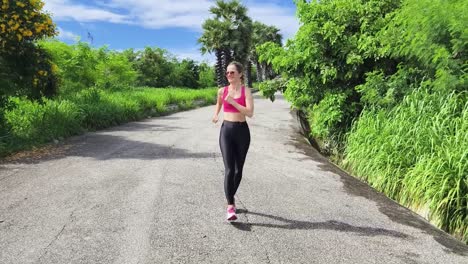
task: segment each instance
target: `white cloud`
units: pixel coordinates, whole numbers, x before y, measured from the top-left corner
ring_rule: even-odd
[[[157,29],[178,27],[185,28],[201,32],[201,26],[204,21],[211,16],[209,9],[216,2],[212,0],[112,0],[98,2],[96,6],[87,6],[71,0],[46,0],[45,9],[51,12],[55,20],[74,20],[81,22],[104,21],[114,23],[134,24],[147,28]],[[299,27],[298,21],[294,15],[295,10],[290,8],[283,7],[273,2],[247,0],[243,2],[249,11],[249,15],[253,20],[257,20],[268,25],[273,25],[279,28],[282,35],[286,39],[294,35]]]
[[[125,15],[118,14],[107,10],[100,9],[96,7],[87,6],[75,3],[68,0],[46,0],[45,3],[44,9],[52,14],[53,19],[58,20],[73,20],[81,22],[104,21],[114,23],[132,23],[129,17]]]
[[[201,30],[201,25],[205,19],[209,16],[209,8],[213,5],[213,1],[203,0],[160,0],[156,1],[152,0],[110,0],[109,6],[116,8],[128,10],[134,22],[144,27],[156,29],[171,27],[177,27],[188,28],[194,30]]]
[[[74,32],[67,31],[63,29],[60,27],[56,28],[58,29],[59,34],[57,38],[61,40],[68,40],[77,41],[80,37],[80,36],[73,33]]]
[[[278,5],[272,4],[262,4],[254,2],[247,6],[249,11],[249,15],[252,19],[263,23],[267,25],[272,25],[278,28],[283,37],[284,41],[294,36],[297,31],[299,27],[299,20],[295,16],[295,9],[287,9]]]

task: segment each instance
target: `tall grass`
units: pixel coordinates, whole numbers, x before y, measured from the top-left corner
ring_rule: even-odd
[[[376,189],[383,192],[393,199],[423,214],[436,225],[460,238],[466,243],[468,238],[468,93],[447,93],[437,92],[431,93],[424,89],[420,89],[407,96],[401,104],[390,110],[381,110],[365,109],[347,138],[346,157],[342,164],[357,176],[365,180]]]
[[[86,89],[54,100],[44,99],[40,102],[16,97],[10,98],[10,109],[4,112],[4,123],[0,132],[0,156],[4,156],[16,151],[26,149],[46,143],[56,139],[63,138],[86,131],[100,129],[151,116],[157,116],[180,110],[189,109],[198,106],[193,103],[198,101],[199,105],[206,105],[213,104],[216,99],[216,88],[199,89],[169,88],[154,88],[142,87],[113,90],[103,90],[94,88]]]

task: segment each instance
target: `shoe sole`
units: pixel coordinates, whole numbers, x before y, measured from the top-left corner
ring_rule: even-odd
[[[234,215],[227,219],[228,222],[232,222],[237,220],[238,219],[236,215]]]

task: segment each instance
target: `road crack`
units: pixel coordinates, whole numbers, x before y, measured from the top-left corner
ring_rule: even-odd
[[[76,210],[72,211],[69,217],[68,216],[69,220],[71,217],[72,221],[70,222],[68,222],[63,225],[61,229],[55,236],[51,241],[44,249],[44,251],[38,259],[38,263],[41,260],[48,251],[49,247],[56,241],[63,232],[68,224],[72,222],[73,222],[73,218],[72,218],[75,211]]]

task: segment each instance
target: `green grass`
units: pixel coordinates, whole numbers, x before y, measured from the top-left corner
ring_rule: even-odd
[[[409,96],[398,106],[390,110],[365,110],[354,126],[348,137],[345,156],[343,166],[357,176],[363,179],[376,189],[383,192],[391,198],[426,216],[436,225],[459,238],[467,244],[468,240],[468,93],[451,94],[432,93],[422,90],[418,90]]]
[[[44,99],[41,103],[21,98],[10,98],[10,108],[4,112],[4,122],[0,131],[0,156],[3,157],[17,151],[29,149],[50,142],[55,139],[63,138],[89,131],[97,130],[131,121],[139,120],[151,116],[158,116],[168,114],[175,111],[186,110],[196,107],[195,101],[200,105],[209,105],[215,103],[217,88],[197,89],[171,88],[160,88],[138,87],[110,91],[91,88],[53,100]]]

